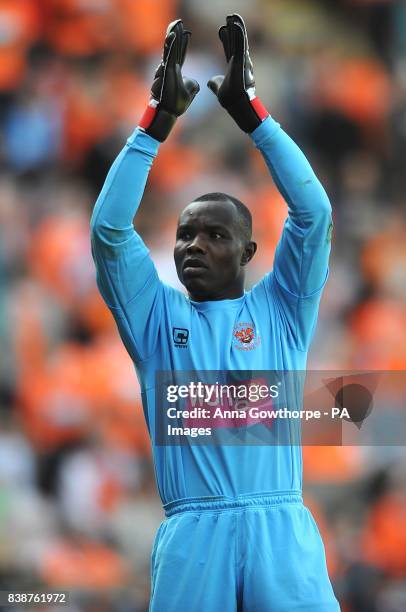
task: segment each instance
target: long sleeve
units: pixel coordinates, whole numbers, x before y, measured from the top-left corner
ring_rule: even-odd
[[[276,250],[273,271],[268,278],[272,290],[281,307],[295,343],[302,350],[306,350],[311,339],[317,317],[318,306],[322,291],[328,275],[328,263],[331,245],[332,210],[326,193],[301,150],[270,116],[252,134],[253,140],[261,152],[268,167],[275,184],[288,205],[288,217]]]
[[[94,208],[90,223],[92,252],[97,272],[97,283],[102,296],[116,319],[122,338],[131,356],[138,361],[147,357],[154,349],[154,333],[153,316],[159,316],[159,295],[161,284],[147,248],[133,227],[133,219],[139,206],[153,160],[157,153],[159,143],[148,135],[136,129],[112,165]]]

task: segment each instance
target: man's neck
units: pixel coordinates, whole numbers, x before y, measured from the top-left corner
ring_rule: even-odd
[[[222,292],[217,295],[193,295],[189,293],[190,300],[198,302],[229,300],[238,299],[244,295],[244,290],[245,289],[241,288],[236,289],[231,291],[230,290]]]

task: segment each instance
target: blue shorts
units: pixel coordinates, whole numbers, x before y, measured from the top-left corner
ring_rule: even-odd
[[[335,598],[327,572],[324,548],[318,529],[310,512],[303,504],[299,492],[239,496],[236,500],[220,497],[187,499],[167,504],[165,508],[167,518],[158,529],[152,553],[152,586],[150,612],[295,612],[339,612],[340,608]]]

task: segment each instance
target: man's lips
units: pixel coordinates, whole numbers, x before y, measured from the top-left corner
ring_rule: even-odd
[[[208,266],[201,260],[197,258],[190,258],[186,259],[183,265],[183,272],[187,271],[190,272],[196,272],[204,270],[208,268]]]

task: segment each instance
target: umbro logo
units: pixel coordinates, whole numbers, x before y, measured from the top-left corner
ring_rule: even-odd
[[[188,341],[189,335],[189,330],[184,328],[180,328],[174,327],[173,330],[173,339],[176,347],[179,348],[187,348]]]

